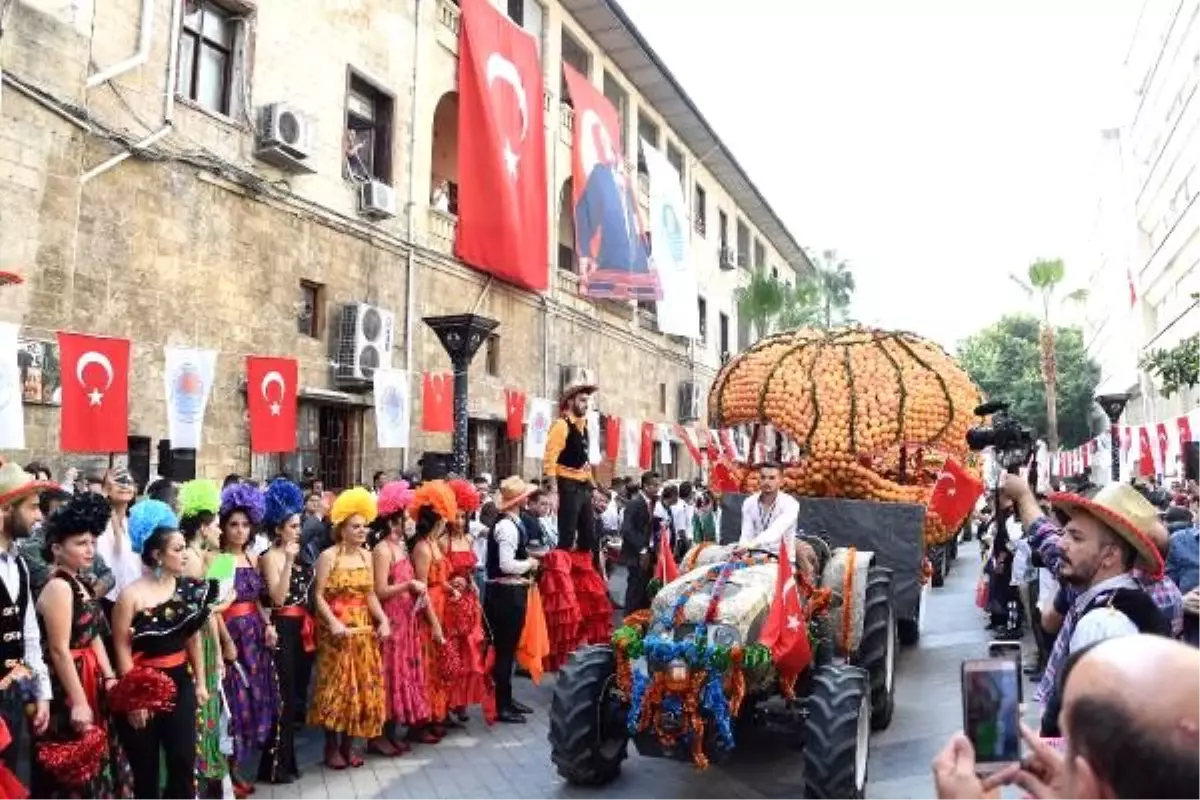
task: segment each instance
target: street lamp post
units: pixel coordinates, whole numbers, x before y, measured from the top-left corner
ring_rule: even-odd
[[[1118,421],[1130,397],[1129,392],[1113,392],[1096,396],[1095,400],[1105,413],[1110,423],[1111,478],[1113,482],[1120,482],[1120,441]]]
[[[473,314],[458,314],[423,318],[424,322],[435,332],[450,358],[454,375],[454,418],[452,471],[461,477],[467,477],[468,424],[468,376],[469,366],[480,346],[499,325],[499,321]]]

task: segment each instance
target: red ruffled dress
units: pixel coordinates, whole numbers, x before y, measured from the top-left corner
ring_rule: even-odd
[[[442,654],[446,680],[447,706],[452,709],[483,703],[485,693],[483,659],[483,644],[482,609],[473,575],[477,561],[473,551],[451,550],[446,556],[450,573],[447,579],[462,578],[466,587],[456,600],[447,588],[442,623],[445,642]]]
[[[578,635],[578,645],[589,644],[605,644],[611,641],[613,610],[605,582],[594,566],[591,552],[583,550],[570,551],[571,577],[580,616]]]
[[[581,612],[572,578],[572,555],[566,551],[555,549],[546,554],[541,562],[542,574],[539,583],[539,590],[542,596],[550,650],[544,664],[546,671],[557,671],[580,644]]]

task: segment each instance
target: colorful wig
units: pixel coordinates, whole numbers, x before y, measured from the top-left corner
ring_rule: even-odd
[[[284,478],[275,478],[268,486],[264,494],[264,505],[263,524],[268,530],[273,530],[291,517],[301,513],[304,508],[304,498],[300,489],[292,482]]]
[[[175,515],[171,508],[164,502],[152,499],[143,499],[133,505],[129,515],[127,526],[132,548],[137,553],[142,553],[144,544],[157,529],[161,528],[178,529],[178,523]]]
[[[379,492],[378,503],[378,513],[380,518],[387,519],[404,511],[413,499],[414,493],[407,481],[403,480],[396,480],[385,483]]]
[[[478,510],[482,502],[482,498],[472,483],[464,479],[457,478],[449,481],[449,485],[454,494],[458,512],[469,515]]]
[[[244,512],[253,526],[259,525],[262,521],[265,509],[263,494],[258,488],[249,484],[239,482],[228,485],[222,492],[219,513],[220,518],[223,524],[234,512],[240,511]]]
[[[89,492],[74,496],[48,518],[44,526],[46,543],[60,543],[65,539],[84,533],[90,533],[97,537],[104,532],[109,522],[112,511],[107,498],[95,493]]]
[[[365,488],[356,487],[342,492],[335,500],[330,511],[330,519],[335,527],[340,525],[354,515],[361,515],[364,519],[365,523],[369,524],[374,521],[377,515],[377,507],[375,499]]]
[[[440,518],[448,522],[456,519],[458,510],[454,491],[445,480],[441,480],[425,481],[416,491],[412,500],[409,504],[407,510],[411,518],[416,520],[422,507],[428,506]]]
[[[181,519],[185,519],[205,513],[216,515],[220,509],[221,503],[221,497],[220,492],[215,482],[207,479],[195,479],[184,483],[180,486],[178,497]]]

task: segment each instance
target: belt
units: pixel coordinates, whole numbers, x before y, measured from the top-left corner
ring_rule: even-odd
[[[99,710],[99,678],[102,673],[96,652],[89,646],[70,650],[71,659],[78,661],[78,673],[82,689],[94,713]]]
[[[165,671],[185,664],[187,660],[187,655],[184,649],[167,654],[158,656],[147,656],[141,653],[134,654],[134,662],[136,666],[143,666]]]
[[[343,613],[355,609],[366,609],[367,605],[365,597],[358,595],[356,596],[339,596],[328,602],[330,609],[336,618],[342,622],[346,621],[345,617]]]
[[[253,602],[239,602],[231,605],[223,611],[224,621],[228,621],[255,613],[259,610],[257,603]]]
[[[272,614],[277,617],[300,619],[301,623],[300,633],[302,646],[305,653],[315,652],[317,648],[315,634],[315,626],[313,616],[305,607],[297,605],[278,607]]]

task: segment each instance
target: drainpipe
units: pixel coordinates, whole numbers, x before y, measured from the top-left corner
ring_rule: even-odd
[[[407,178],[408,188],[407,217],[408,251],[406,261],[405,366],[411,382],[413,371],[413,348],[414,320],[416,312],[416,293],[415,289],[416,273],[415,256],[416,238],[415,156],[418,124],[418,80],[421,57],[420,48],[422,20],[422,0],[416,0],[414,13],[413,60],[410,78],[411,84],[410,116],[412,120],[408,141],[408,155]],[[402,449],[401,469],[407,471],[411,446]]]
[[[561,120],[561,97],[558,104],[552,102],[551,116],[552,146],[552,157],[551,172],[553,179],[550,194],[552,211],[547,254],[550,260],[547,266],[550,276],[548,291],[557,294],[556,284],[557,278],[557,264],[556,249],[558,234],[557,215],[559,202],[558,169],[558,150]],[[549,361],[550,305],[547,293],[540,293],[542,346],[542,397],[549,397]],[[555,72],[551,69],[548,57],[550,42],[548,18],[549,14],[549,5],[544,5],[543,9],[541,39],[541,52],[545,70],[544,81],[550,81]]]
[[[175,100],[175,90],[178,68],[178,44],[169,38],[169,53],[163,115],[164,123],[162,127],[135,144],[129,149],[117,154],[81,175],[80,183],[85,184],[162,139],[172,131]],[[150,34],[153,20],[153,0],[143,0],[142,31],[139,47],[139,54],[124,62],[89,78],[88,86],[92,87],[109,80],[112,76],[137,66],[146,60],[148,55]],[[173,37],[180,24],[183,0],[172,0],[171,20],[168,37]]]
[[[120,75],[144,64],[148,61],[153,30],[155,0],[142,0],[141,7],[139,36],[137,50],[132,56],[88,77],[86,88],[95,88]],[[177,28],[178,19],[173,16],[172,32]],[[170,90],[173,92],[173,83]]]

